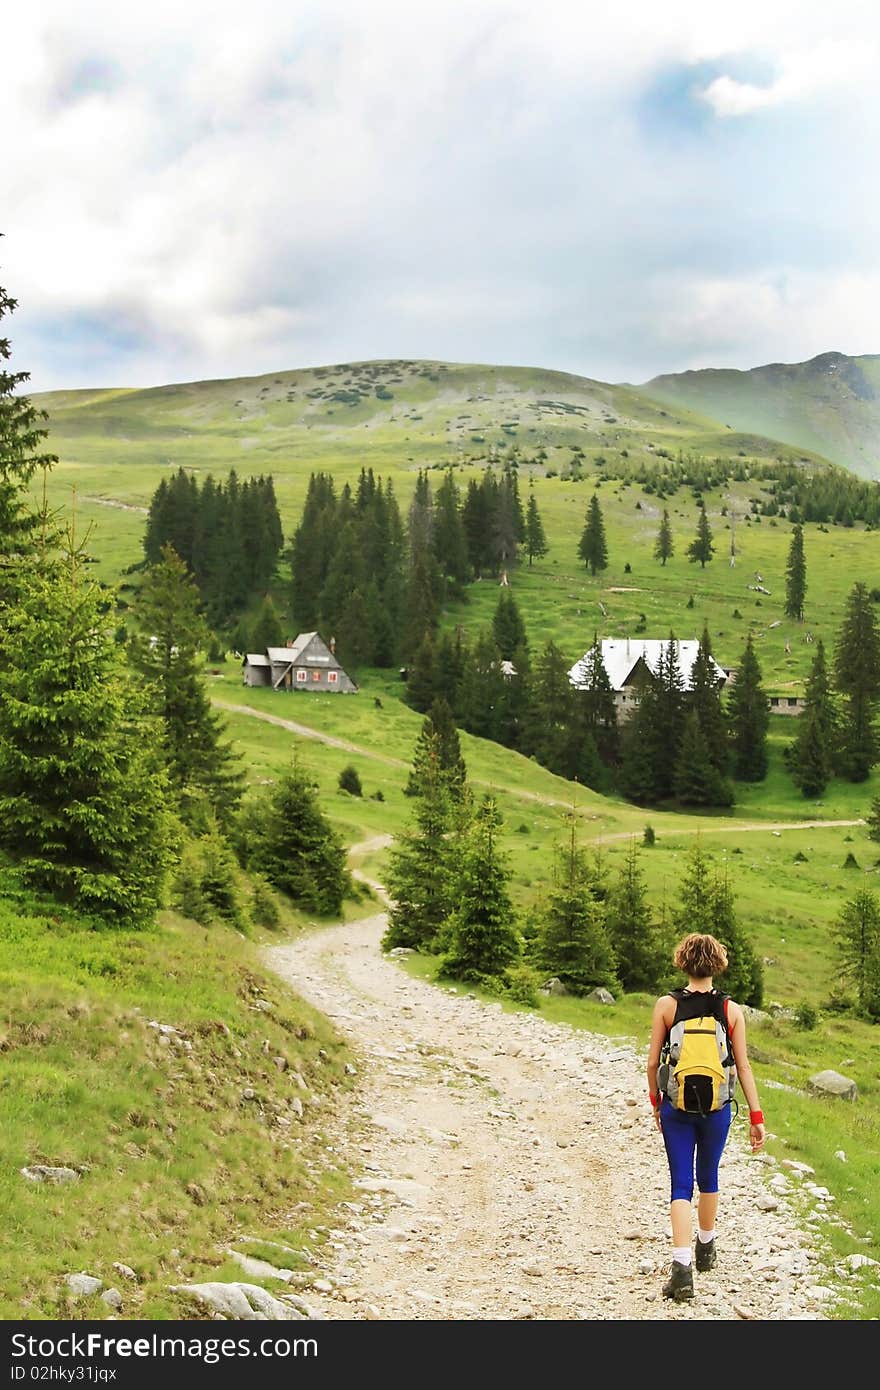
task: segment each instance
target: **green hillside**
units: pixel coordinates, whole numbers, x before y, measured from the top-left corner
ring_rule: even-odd
[[[800,364],[769,364],[748,371],[708,369],[658,376],[638,388],[645,398],[709,416],[736,430],[766,435],[802,450],[817,453],[867,478],[880,478],[880,355],[853,357],[830,351]]]

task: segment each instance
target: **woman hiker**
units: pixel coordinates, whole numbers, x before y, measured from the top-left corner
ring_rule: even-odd
[[[749,1106],[751,1150],[757,1153],[765,1144],[765,1127],[754,1077],[747,1055],[745,1020],[741,1007],[715,988],[712,980],[726,969],[729,960],[724,946],[710,934],[691,933],[674,948],[673,964],[687,976],[687,987],[659,997],[654,1007],[647,1065],[648,1086],[655,1122],[664,1139],[671,1180],[670,1214],[672,1235],[672,1265],[662,1296],[680,1301],[694,1298],[692,1258],[692,1205],[695,1181],[698,1188],[698,1226],[695,1265],[699,1273],[716,1265],[715,1226],[718,1203],[718,1169],[731,1124],[730,1101],[737,1077]],[[662,1052],[676,1018],[701,1016],[725,1019],[735,1072],[729,1072],[716,1097],[727,1095],[727,1100],[713,1110],[711,1094],[700,1094],[700,1088],[714,1084],[702,1077],[693,1083],[699,1108],[692,1112],[674,1105],[657,1079]],[[713,1037],[712,1048],[719,1053]]]

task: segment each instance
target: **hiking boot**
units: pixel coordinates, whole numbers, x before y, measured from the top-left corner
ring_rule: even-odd
[[[696,1245],[695,1264],[697,1272],[706,1272],[716,1265],[717,1255],[714,1237],[710,1242],[702,1242],[698,1239]]]
[[[670,1298],[676,1301],[685,1301],[693,1299],[694,1295],[693,1274],[692,1267],[684,1265],[673,1259],[669,1280],[663,1285],[662,1292],[664,1298]]]

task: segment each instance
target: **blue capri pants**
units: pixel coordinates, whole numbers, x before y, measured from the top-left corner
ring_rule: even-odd
[[[664,1097],[660,1114],[661,1128],[669,1165],[671,1181],[671,1201],[679,1200],[692,1201],[695,1181],[701,1194],[716,1194],[719,1188],[718,1173],[720,1161],[727,1139],[731,1122],[731,1108],[728,1104],[716,1111],[703,1115],[679,1111]]]

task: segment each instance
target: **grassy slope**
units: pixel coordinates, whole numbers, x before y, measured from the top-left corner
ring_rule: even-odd
[[[880,477],[880,358],[874,356],[847,358],[841,354],[826,354],[800,364],[775,364],[746,371],[707,369],[656,377],[641,388],[646,397],[711,416],[739,431],[753,431],[820,454],[866,477]]]
[[[330,1205],[349,1191],[346,1176],[335,1169],[322,1145],[322,1106],[333,1106],[347,1054],[331,1025],[260,968],[253,944],[222,928],[207,930],[167,914],[154,931],[95,933],[39,904],[0,900],[0,1053],[0,1213],[2,1280],[0,1319],[101,1317],[109,1312],[99,1298],[70,1302],[63,1279],[66,1272],[87,1271],[123,1292],[125,1318],[196,1317],[194,1305],[167,1291],[170,1284],[242,1276],[222,1248],[241,1234],[279,1239],[303,1251],[321,1242]],[[33,1163],[72,1167],[83,1175],[72,1185],[31,1184],[18,1171]],[[184,1037],[165,1046],[150,1021],[174,1025]],[[134,1268],[139,1280],[133,1284],[111,1268],[117,1260]],[[287,1102],[298,1094],[306,1099],[305,1118],[299,1121]],[[282,1073],[271,1060],[285,1055],[291,1067]],[[299,1088],[295,1071],[304,1077],[312,1100]],[[268,1014],[255,1008],[258,999],[271,1003]],[[246,1086],[254,1089],[256,1100],[242,1099]]]

